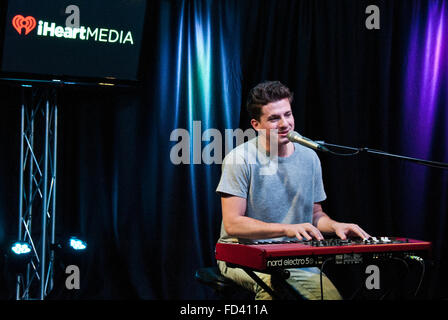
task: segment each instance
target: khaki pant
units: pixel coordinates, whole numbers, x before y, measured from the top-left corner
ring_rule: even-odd
[[[292,269],[287,269],[290,273],[290,277],[284,281],[293,288],[306,300],[321,300],[320,271],[318,268],[294,268]],[[224,276],[232,280],[236,283],[255,293],[255,300],[272,300],[272,296],[268,293],[251,278],[243,269],[227,267],[226,263],[222,261],[218,261],[218,266],[223,276]],[[341,295],[331,281],[323,274],[322,279],[323,295],[325,300],[342,300]],[[265,273],[255,272],[257,276],[269,286],[272,288],[271,275]]]

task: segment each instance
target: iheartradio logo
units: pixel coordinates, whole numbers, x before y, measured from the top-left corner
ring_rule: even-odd
[[[22,30],[25,29],[25,35],[27,35],[35,28],[37,24],[35,18],[31,16],[24,17],[21,15],[16,15],[12,20],[12,24],[13,26],[19,34],[22,34]]]

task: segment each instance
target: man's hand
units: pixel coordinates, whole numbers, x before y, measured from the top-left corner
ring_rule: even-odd
[[[313,209],[313,224],[321,231],[325,233],[335,233],[340,239],[344,240],[348,237],[357,236],[363,239],[367,239],[371,236],[356,224],[350,223],[342,223],[331,219],[327,214],[323,212],[322,207],[320,203],[315,203]]]
[[[333,225],[333,228],[336,235],[343,240],[344,240],[348,237],[358,236],[359,237],[363,239],[367,239],[371,236],[368,234],[361,228],[356,224],[346,223],[335,222]]]
[[[308,240],[311,240],[313,237],[318,240],[323,240],[324,238],[321,233],[316,227],[309,223],[305,223],[301,224],[297,224],[285,225],[285,234],[286,236],[291,238],[295,237],[299,240],[302,240],[302,237],[304,237]]]

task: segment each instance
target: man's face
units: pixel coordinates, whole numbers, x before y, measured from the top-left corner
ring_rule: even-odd
[[[268,142],[272,138],[277,138],[279,147],[288,143],[287,133],[294,130],[294,119],[291,108],[290,104],[289,99],[286,98],[281,100],[267,104],[262,107],[262,112],[259,121],[252,119],[251,123],[254,129],[260,132],[263,133],[263,131],[259,131],[264,129],[266,134],[267,140]],[[276,134],[270,131],[274,129],[278,130]]]

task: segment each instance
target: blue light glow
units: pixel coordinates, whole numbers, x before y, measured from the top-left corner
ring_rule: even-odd
[[[73,237],[71,238],[69,243],[71,248],[73,248],[75,250],[82,250],[86,249],[87,245],[86,242],[85,242],[81,240],[76,238],[77,237]]]
[[[31,253],[31,247],[28,243],[24,242],[15,242],[11,248],[11,249],[15,254],[19,255],[28,254],[30,251]]]

